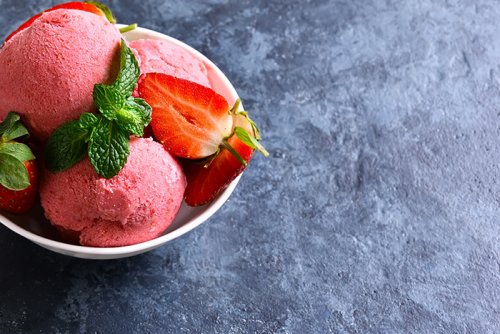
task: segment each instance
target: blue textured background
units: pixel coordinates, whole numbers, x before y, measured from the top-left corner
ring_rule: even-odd
[[[0,226],[0,333],[51,333],[64,332],[237,333],[500,333],[500,57],[500,4],[494,0],[386,0],[349,0],[321,1],[275,0],[145,1],[125,0],[108,2],[121,22],[135,22],[185,41],[208,56],[227,74],[263,131],[270,158],[256,157],[229,202],[205,225],[159,249],[134,258],[105,262],[78,260],[49,253]],[[4,37],[25,19],[56,2],[0,0],[0,36]]]

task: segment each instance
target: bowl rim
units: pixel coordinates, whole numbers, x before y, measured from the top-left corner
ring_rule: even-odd
[[[227,200],[237,185],[242,175],[241,173],[237,178],[233,180],[227,188],[213,201],[205,206],[205,209],[187,223],[176,229],[151,240],[136,244],[127,246],[111,247],[92,247],[70,244],[44,237],[23,228],[12,221],[0,213],[0,223],[12,231],[44,247],[54,251],[60,250],[62,254],[82,257],[77,254],[84,254],[91,257],[89,258],[99,259],[99,256],[116,256],[116,258],[130,255],[134,255],[155,248],[181,236],[192,230],[206,221],[218,211]],[[127,34],[142,34],[148,36],[143,38],[163,39],[183,48],[205,62],[217,75],[223,83],[235,97],[238,97],[237,92],[229,80],[221,70],[209,59],[201,53],[187,44],[165,34],[152,30],[138,26],[135,30],[121,35],[127,40]],[[127,25],[121,24],[115,24],[118,29]]]
[[[217,199],[208,205],[206,210],[186,224],[170,232],[148,241],[128,246],[110,247],[92,247],[69,244],[43,237],[19,226],[8,219],[4,220],[5,216],[0,215],[0,223],[12,231],[38,244],[51,248],[59,249],[67,252],[91,255],[118,255],[131,254],[137,252],[154,248],[179,237],[190,231],[208,220],[227,200],[235,188],[241,177],[241,173],[236,179],[232,181],[228,187],[221,193]]]

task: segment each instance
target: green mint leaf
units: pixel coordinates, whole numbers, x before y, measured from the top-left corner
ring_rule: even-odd
[[[28,172],[23,162],[13,156],[8,154],[0,153],[0,184],[4,186],[5,188],[16,191],[25,189],[30,186],[30,184]]]
[[[103,118],[102,117],[93,132],[91,138],[88,152],[91,163],[98,174],[108,179],[118,174],[125,164],[129,154],[129,135],[125,132],[113,121]]]
[[[14,157],[22,162],[30,161],[35,159],[35,157],[32,152],[30,148],[26,144],[14,142],[10,142],[6,143],[0,143],[0,153],[2,154],[6,154]]]
[[[5,119],[0,125],[0,133],[2,142],[7,142],[12,140],[18,138],[25,136],[29,136],[27,129],[23,125],[20,120],[20,116],[16,113],[10,111]]]
[[[144,128],[151,122],[151,107],[142,99],[135,98],[131,96],[136,86],[140,71],[136,58],[124,40],[122,39],[120,57],[120,71],[116,80],[112,85],[98,84],[94,86],[93,95],[93,100],[101,114],[95,115],[88,113],[82,114],[79,120],[68,123],[57,129],[46,144],[45,157],[47,168],[53,172],[65,170],[80,161],[87,152],[92,165],[98,174],[106,178],[110,178],[118,174],[125,164],[129,154],[129,135],[143,136]]]
[[[125,109],[121,109],[117,115],[118,122],[117,123],[120,128],[126,132],[134,135],[138,137],[142,137],[144,132],[144,124],[141,112],[137,110],[129,108]]]
[[[93,95],[93,99],[95,104],[104,117],[110,120],[116,119],[116,112],[122,108],[125,102],[125,99],[121,93],[121,92],[116,89],[112,86],[100,84],[94,85]]]
[[[45,149],[45,162],[46,166],[50,171],[55,172],[63,171],[71,167],[80,161],[85,156],[87,149],[87,143],[89,135],[89,130],[81,127],[79,121],[72,121],[57,128],[47,142]]]
[[[130,97],[127,101],[124,108],[120,110],[117,114],[118,125],[126,132],[134,135],[139,137],[143,136],[144,132],[144,127],[150,123],[151,119],[151,107],[142,99]]]
[[[105,5],[99,2],[95,1],[87,1],[85,2],[95,6],[102,11],[110,23],[115,24],[116,24],[116,20],[113,15],[111,10]]]
[[[152,109],[151,107],[144,99],[140,98],[135,98],[131,97],[127,100],[126,104],[131,107],[135,108],[140,111],[143,116],[144,127],[148,126],[151,121],[152,113]]]
[[[265,156],[269,156],[269,154],[265,148],[252,136],[244,129],[240,127],[235,127],[234,131],[236,136],[244,143],[248,146],[256,150],[257,150]]]
[[[98,120],[98,118],[96,115],[89,113],[84,113],[80,116],[79,125],[82,129],[86,129],[90,132],[92,131],[93,127],[97,124]]]
[[[140,69],[136,59],[133,53],[122,38],[121,46],[120,59],[120,71],[116,80],[113,84],[112,87],[116,89],[122,96],[127,97],[131,96],[135,88],[140,75]]]

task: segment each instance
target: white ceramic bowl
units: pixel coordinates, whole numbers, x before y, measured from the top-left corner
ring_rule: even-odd
[[[51,227],[49,222],[44,219],[42,208],[38,205],[25,215],[0,214],[0,222],[14,232],[49,250],[62,254],[80,258],[93,259],[114,259],[132,256],[152,250],[188,232],[201,224],[211,217],[226,201],[235,188],[241,176],[232,182],[227,189],[218,196],[214,201],[207,205],[199,207],[189,207],[183,203],[176,218],[169,228],[158,238],[142,243],[129,246],[102,248],[79,246],[58,241],[56,235]],[[223,73],[207,58],[191,47],[173,38],[157,32],[142,28],[138,28],[123,35],[129,41],[148,38],[166,40],[180,46],[204,62],[208,69],[210,82],[213,88],[227,99],[231,105],[238,97],[235,89]],[[120,28],[124,25],[116,25]]]

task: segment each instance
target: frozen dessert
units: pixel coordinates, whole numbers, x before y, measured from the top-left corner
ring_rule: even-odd
[[[77,234],[80,244],[88,246],[109,247],[129,245],[149,240],[158,236],[168,227],[175,217],[183,199],[186,182],[184,174],[179,164],[160,144],[148,139],[136,139],[130,140],[130,154],[127,162],[118,175],[110,179],[101,178],[92,167],[87,158],[62,173],[53,173],[47,172],[40,190],[41,202],[47,217],[53,224],[64,232]]]
[[[207,87],[211,87],[207,73],[207,67],[203,62],[181,47],[165,40],[141,39],[129,43],[130,48],[133,50],[136,56],[142,73],[161,73],[171,75],[175,77],[192,81]]]
[[[118,67],[117,57],[120,46],[121,36],[117,29],[103,17],[89,12],[78,10],[58,9],[43,14],[28,27],[14,35],[0,50],[0,120],[4,119],[9,111],[17,111],[34,138],[44,140],[61,124],[79,117],[81,113],[94,111],[92,92],[95,84],[113,81]]]
[[[49,221],[60,233],[63,241],[94,247],[116,247],[136,244],[159,237],[174,220],[183,201],[190,206],[200,206],[212,202],[247,166],[255,150],[268,154],[259,142],[260,136],[256,125],[242,108],[227,80],[212,80],[221,74],[211,64],[174,41],[146,39],[126,42],[120,33],[137,27],[133,25],[119,29],[111,23],[115,21],[108,7],[98,3],[69,2],[56,6],[29,19],[10,35],[0,49],[0,140],[5,154],[0,154],[0,179],[9,181],[1,184],[9,194],[7,206],[0,205],[0,209],[23,212],[30,209],[33,201],[26,201],[27,195],[40,193],[40,202]],[[24,144],[28,129],[31,133],[35,155]],[[149,127],[154,133],[154,138],[147,136]],[[35,172],[40,167],[40,183]],[[26,126],[27,130],[20,125],[21,120]]]

